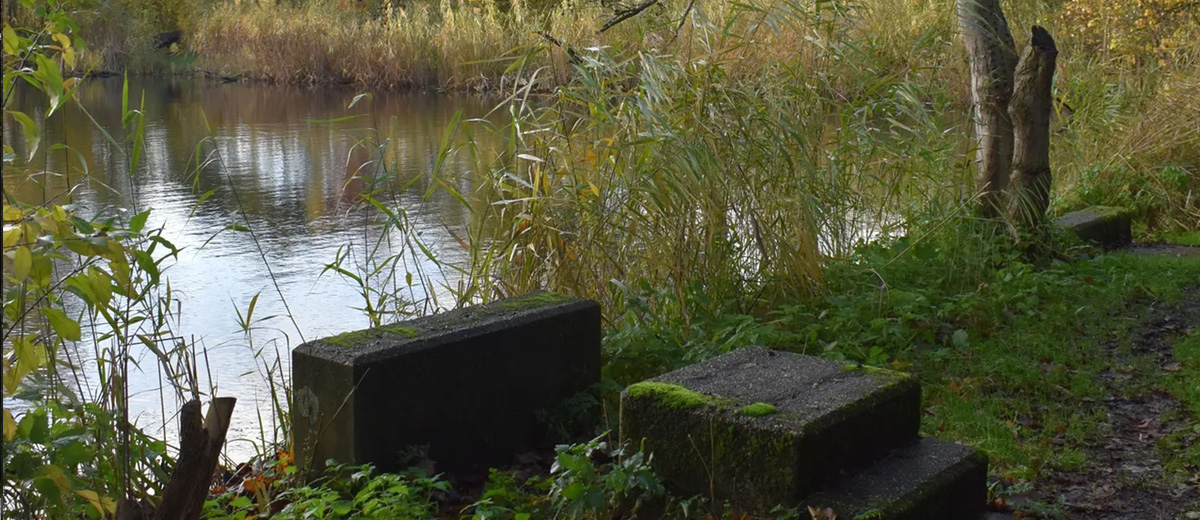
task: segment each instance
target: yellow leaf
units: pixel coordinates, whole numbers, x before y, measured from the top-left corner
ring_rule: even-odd
[[[19,241],[23,235],[21,226],[13,226],[13,228],[3,231],[3,248],[7,250],[15,246]]]
[[[590,189],[594,195],[598,197],[600,196],[600,192],[598,188],[589,180],[587,181],[586,181]]]
[[[7,222],[23,219],[24,213],[19,207],[5,204],[3,207],[3,220]]]
[[[62,491],[68,491],[71,487],[70,480],[59,467],[52,465],[45,465],[40,468],[40,472],[47,477]]]
[[[18,44],[19,46],[19,40],[17,35],[11,26],[5,24],[3,28],[3,53],[11,55],[17,55],[19,51]]]
[[[13,275],[18,284],[23,281],[29,276],[32,265],[32,256],[28,247],[20,246],[14,252],[14,266]]]
[[[52,39],[60,44],[63,49],[71,48],[71,42],[68,36],[64,34],[60,33],[56,33],[52,35]]]
[[[78,490],[74,492],[79,496],[87,500],[95,507],[102,517],[107,517],[109,513],[114,513],[116,508],[115,501],[108,497],[100,497],[95,491],[89,490]]]
[[[6,409],[3,412],[3,436],[6,441],[12,441],[17,431],[17,425],[10,411]]]

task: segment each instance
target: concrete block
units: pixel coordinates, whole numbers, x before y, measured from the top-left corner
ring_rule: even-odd
[[[1074,234],[1083,240],[1096,243],[1107,249],[1123,247],[1132,242],[1131,222],[1131,214],[1127,209],[1119,207],[1101,206],[1095,206],[1061,216],[1056,221],[1057,225]]]
[[[976,520],[984,514],[987,502],[987,457],[975,448],[925,438],[892,454],[867,468],[832,482],[826,489],[805,499],[802,507],[831,508],[841,518],[868,518],[876,520]]]
[[[482,467],[509,462],[513,454],[542,443],[560,441],[547,432],[544,417],[572,398],[590,390],[600,377],[600,308],[596,302],[542,292],[448,312],[388,326],[349,333],[305,343],[293,351],[293,434],[299,467],[317,472],[328,458],[344,463],[373,463],[385,471],[401,469],[416,447],[437,463],[437,471]]]
[[[823,359],[756,348],[744,348],[627,388],[621,398],[621,439],[652,452],[654,469],[679,493],[724,497],[745,511],[766,512],[776,505],[796,505],[830,476],[876,459],[916,439],[920,413],[920,391],[918,383],[908,375],[877,369],[849,366]]]

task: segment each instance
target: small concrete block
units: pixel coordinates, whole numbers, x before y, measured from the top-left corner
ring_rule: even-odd
[[[832,508],[839,518],[866,518],[882,520],[975,520],[984,515],[987,502],[987,457],[974,448],[925,438],[892,454],[871,466],[835,481],[826,489],[807,498],[801,507]]]
[[[715,495],[732,501],[740,509],[763,513],[778,505],[794,505],[817,488],[823,478],[882,456],[915,440],[919,424],[920,388],[911,376],[885,370],[848,366],[824,359],[757,348],[744,348],[627,388],[621,398],[621,440],[653,453],[653,467],[671,486],[685,494]]]
[[[1057,225],[1074,234],[1083,240],[1096,243],[1107,249],[1119,248],[1128,245],[1132,240],[1130,212],[1126,208],[1105,206],[1095,206],[1061,216],[1056,221]]]
[[[372,329],[352,332],[303,344],[293,351],[293,437],[299,468],[319,472],[327,459],[356,464],[372,463],[384,471],[398,470],[419,449],[437,464],[438,471],[508,463],[513,455],[541,443],[563,441],[551,437],[539,419],[599,381],[601,328],[599,304],[552,293],[536,293]]]

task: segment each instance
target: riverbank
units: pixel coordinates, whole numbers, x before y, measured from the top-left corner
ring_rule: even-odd
[[[699,317],[689,325],[647,311],[629,311],[609,330],[604,342],[606,387],[617,390],[625,384],[750,344],[883,366],[918,376],[924,389],[921,434],[973,445],[990,454],[990,508],[1028,518],[1109,518],[1114,516],[1174,520],[1200,507],[1195,485],[1200,472],[1200,288],[1200,250],[1185,248],[1151,253],[1124,250],[1100,255],[1086,249],[1070,249],[1075,260],[1031,266],[1001,247],[986,246],[958,256],[971,240],[945,232],[916,247],[905,241],[863,249],[857,262],[838,267],[835,293],[753,314],[723,313]],[[560,447],[558,452],[519,453],[514,466],[471,477],[434,477],[415,467],[412,474],[348,477],[355,468],[339,468],[323,483],[297,488],[284,477],[263,488],[288,519],[366,495],[415,517],[510,518],[604,518],[639,509],[672,518],[745,518],[703,497],[671,497],[639,455],[614,452],[616,439],[604,435],[592,443]],[[208,505],[213,518],[258,512],[263,507],[238,499],[246,495],[238,479]],[[406,494],[370,493],[371,485],[406,485]],[[290,463],[286,457],[266,464],[276,472]],[[967,261],[984,261],[985,267],[964,270]],[[640,294],[648,306],[663,296]],[[363,509],[347,503],[346,514]],[[613,429],[611,422],[598,426],[597,431]],[[803,511],[788,517],[808,518]]]
[[[228,81],[351,86],[364,91],[405,90],[494,93],[506,97],[536,92],[549,97],[575,81],[580,88],[567,92],[557,116],[573,121],[576,108],[602,99],[633,103],[651,80],[664,99],[716,99],[733,110],[801,110],[794,117],[807,118],[806,108],[771,106],[759,100],[723,97],[722,90],[805,97],[822,110],[826,133],[804,130],[804,139],[836,143],[832,149],[860,151],[852,162],[881,169],[922,156],[928,165],[899,168],[927,170],[940,186],[956,182],[966,163],[969,95],[964,53],[952,4],[894,0],[846,10],[804,5],[765,6],[718,1],[696,3],[667,0],[602,32],[620,8],[600,3],[524,4],[417,2],[409,4],[313,2],[300,7],[283,4],[215,4],[173,23],[185,27],[182,41],[166,49],[115,52],[116,45],[95,45],[93,54],[127,55],[134,70],[202,75]],[[1091,205],[1117,205],[1134,209],[1140,226],[1134,232],[1147,240],[1187,234],[1200,219],[1200,135],[1195,130],[1200,101],[1189,93],[1200,88],[1200,28],[1165,3],[1134,13],[1081,0],[1060,8],[1016,7],[1008,14],[1014,28],[1041,22],[1049,27],[1062,51],[1057,82],[1052,160],[1055,172],[1053,210],[1060,213]],[[919,134],[907,150],[895,142],[881,152],[863,147],[871,132],[887,139]],[[578,155],[554,159],[571,172],[596,156],[596,145]],[[616,109],[624,124],[644,125]],[[94,56],[79,63],[121,61]],[[880,189],[893,189],[899,180],[885,179]],[[1027,35],[1014,29],[1019,47]],[[897,157],[879,166],[883,154]]]
[[[827,3],[738,7],[739,18],[683,3],[658,6],[595,37],[603,23],[564,8],[564,24],[530,37],[515,6],[425,6],[424,29],[403,24],[418,11],[342,11],[341,6],[207,6],[199,15],[230,13],[218,28],[196,30],[205,21],[162,10],[213,52],[183,45],[152,52],[176,70],[212,70],[223,76],[320,85],[335,77],[387,89],[422,81],[505,93],[503,122],[457,113],[415,139],[391,122],[303,110],[304,127],[355,120],[354,150],[319,166],[338,177],[301,200],[299,215],[353,204],[363,224],[344,243],[328,244],[328,228],[299,224],[336,251],[311,271],[344,276],[365,319],[378,324],[436,308],[414,300],[437,290],[427,273],[454,272],[462,281],[446,288],[450,307],[546,288],[598,300],[605,311],[607,395],[626,384],[739,347],[760,344],[917,373],[926,387],[925,433],[984,447],[994,457],[994,497],[1015,503],[1032,488],[1071,491],[1109,462],[1129,470],[1139,455],[1163,462],[1152,483],[1161,492],[1195,481],[1194,367],[1187,296],[1199,274],[1193,260],[1104,255],[1051,238],[1033,262],[1012,246],[1011,237],[976,219],[965,69],[953,11],[944,3],[890,0],[863,11]],[[75,214],[54,203],[12,203],[5,183],[5,274],[11,286],[5,310],[6,396],[22,395],[36,403],[32,411],[5,409],[5,490],[29,517],[102,515],[133,490],[161,490],[171,458],[165,441],[129,428],[131,360],[165,370],[158,391],[166,418],[167,400],[218,393],[196,368],[210,353],[194,334],[234,329],[252,343],[259,295],[282,300],[271,316],[296,321],[277,277],[282,249],[268,231],[281,223],[247,214],[276,200],[216,196],[235,170],[267,195],[282,192],[261,158],[289,160],[331,143],[330,135],[292,146],[264,132],[224,152],[222,122],[243,130],[246,110],[272,111],[267,103],[221,106],[224,122],[192,107],[172,112],[191,133],[163,147],[164,126],[146,119],[159,108],[126,85],[101,101],[108,115],[65,109],[90,93],[59,76],[59,69],[113,59],[113,69],[161,71],[122,49],[145,49],[158,20],[108,18],[91,51],[77,53],[69,22],[5,30],[5,53],[36,57],[36,70],[6,59],[5,81],[29,83],[44,95],[26,111],[80,123],[56,138],[6,100],[5,110],[24,132],[6,132],[5,174],[38,191],[40,177],[80,184],[81,174],[138,185],[143,175],[183,174],[173,186],[188,204],[139,212]],[[1200,225],[1200,133],[1196,133],[1200,63],[1193,24],[1135,33],[1128,27],[1170,25],[1151,10],[1110,12],[1100,3],[1097,12],[1010,12],[1014,28],[1053,21],[1063,50],[1052,139],[1053,213],[1091,204],[1130,206],[1139,237],[1193,237]],[[604,460],[598,441],[535,460],[540,475],[556,460],[561,469],[530,484],[525,474],[499,473],[489,495],[449,494],[450,485],[426,474],[371,476],[354,468],[312,488],[289,477],[286,369],[276,362],[261,368],[270,384],[259,435],[264,464],[244,466],[210,506],[211,516],[239,518],[304,503],[345,517],[366,486],[399,517],[420,517],[444,507],[470,516],[611,517],[641,495],[699,514],[723,515],[722,505],[667,498],[635,454]],[[244,233],[251,241],[236,249],[264,268],[231,305],[238,318],[211,327],[182,322],[169,267],[180,258],[173,229],[155,225],[155,214],[172,210],[182,220],[199,214],[206,234],[186,243],[188,260],[220,233]],[[443,262],[428,246],[429,228],[414,227],[417,202],[440,196],[463,222],[440,249],[461,255]],[[1165,426],[1129,455],[1096,449],[1116,437],[1115,447],[1154,420]],[[1105,496],[1066,503],[1054,493],[1029,499],[1021,511],[1053,514]],[[97,373],[90,395],[74,399],[76,384],[57,369]],[[39,148],[66,156],[60,168],[27,160]],[[373,98],[347,95],[342,103],[370,117]],[[508,34],[522,51],[472,46]],[[410,176],[404,144],[418,143],[421,169]],[[589,29],[579,38],[555,36],[568,21]],[[1146,308],[1166,309],[1176,327],[1160,327]],[[185,157],[193,166],[170,166],[168,156]],[[422,61],[406,69],[391,66],[408,57]],[[112,144],[111,153],[96,153],[96,141]],[[82,344],[87,363],[69,358]],[[429,40],[404,40],[421,29]]]

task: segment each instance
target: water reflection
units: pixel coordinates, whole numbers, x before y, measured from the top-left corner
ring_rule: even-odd
[[[66,147],[39,150],[27,166],[36,173],[5,173],[4,192],[25,203],[72,202],[88,217],[119,208],[134,211],[152,210],[148,226],[164,228],[163,235],[183,251],[166,270],[180,313],[175,333],[205,346],[211,371],[198,374],[204,390],[210,378],[221,394],[239,397],[230,439],[259,439],[259,404],[269,425],[270,395],[262,370],[302,341],[365,327],[370,323],[361,311],[362,297],[343,277],[321,271],[347,245],[359,261],[369,255],[369,248],[382,242],[378,255],[403,254],[398,285],[416,300],[423,300],[431,283],[435,295],[448,280],[445,272],[400,240],[386,241],[377,214],[355,203],[367,187],[407,216],[412,233],[445,262],[461,264],[465,253],[455,235],[462,237],[470,210],[450,194],[429,185],[445,129],[457,111],[465,118],[484,117],[491,105],[478,98],[411,94],[377,95],[346,109],[357,92],[163,79],[130,80],[129,104],[145,113],[144,150],[135,168],[130,172],[130,144],[122,125],[122,80],[87,81],[78,91],[82,107],[66,106],[45,123],[42,143],[63,143]],[[142,368],[130,381],[133,411],[140,425],[152,428],[171,422],[177,404],[162,387],[160,375],[148,351],[134,347]],[[45,99],[39,92],[17,90],[13,106],[44,122]],[[470,194],[473,183],[465,165],[452,155],[443,167],[460,193]],[[237,307],[244,312],[254,294],[260,294],[254,314],[260,327],[249,335],[239,331]],[[21,158],[29,153],[19,132],[5,131],[3,139]],[[95,362],[90,344],[75,354],[82,363]],[[230,449],[236,457],[250,454],[250,445],[233,442]],[[414,287],[403,287],[408,272],[413,273]],[[228,230],[231,225],[244,225],[253,232]],[[283,355],[280,367],[286,374],[289,356]],[[484,136],[476,136],[484,148],[491,145]]]

